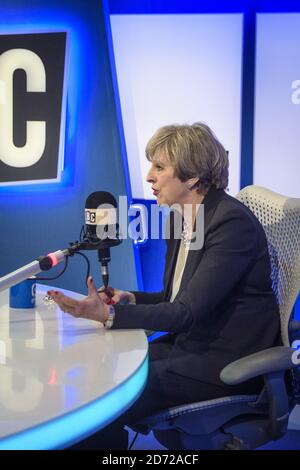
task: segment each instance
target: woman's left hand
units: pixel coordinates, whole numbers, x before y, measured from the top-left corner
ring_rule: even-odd
[[[53,290],[49,290],[48,293],[63,311],[68,313],[75,317],[89,319],[99,321],[103,323],[107,320],[108,316],[108,308],[99,296],[93,282],[92,277],[89,277],[87,282],[88,292],[88,296],[82,300],[77,300],[69,297],[60,292]]]

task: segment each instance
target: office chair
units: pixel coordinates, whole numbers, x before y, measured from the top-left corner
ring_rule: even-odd
[[[260,221],[266,233],[272,268],[272,284],[279,306],[281,322],[281,333],[283,346],[270,348],[240,359],[228,365],[221,371],[220,378],[224,383],[232,385],[239,384],[251,378],[263,375],[265,385],[259,395],[236,395],[174,407],[154,415],[138,423],[133,429],[146,434],[152,430],[157,440],[168,449],[216,449],[254,449],[272,440],[280,439],[286,432],[290,413],[296,404],[300,402],[300,375],[296,365],[295,354],[299,354],[290,345],[299,337],[300,323],[293,319],[293,307],[300,289],[300,199],[286,197],[261,187],[252,185],[244,188],[238,193],[237,198],[248,207]],[[290,386],[285,384],[288,375]]]

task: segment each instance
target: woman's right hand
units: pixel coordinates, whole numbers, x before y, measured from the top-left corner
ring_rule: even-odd
[[[127,303],[131,304],[135,304],[136,302],[135,295],[131,292],[118,289],[109,286],[105,289],[104,285],[99,289],[98,290],[98,294],[102,301],[106,303],[107,304],[117,304],[122,303],[127,304]]]

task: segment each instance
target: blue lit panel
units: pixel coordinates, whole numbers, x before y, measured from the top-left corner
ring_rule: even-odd
[[[230,162],[229,191],[235,195],[240,189],[241,80],[242,60],[242,36],[243,14],[137,14],[110,15],[114,54],[127,154],[132,197],[136,199],[154,199],[150,186],[145,180],[149,165],[144,152],[147,141],[160,126],[175,123],[191,123],[197,121],[205,121],[211,127],[229,152]]]
[[[72,185],[74,180],[75,163],[74,159],[76,140],[76,134],[78,123],[79,111],[84,94],[82,90],[85,72],[82,61],[83,57],[88,64],[91,59],[89,49],[89,35],[80,19],[65,9],[52,8],[48,4],[46,13],[44,8],[28,10],[24,9],[21,16],[19,8],[15,7],[1,10],[1,16],[0,35],[7,35],[67,32],[67,45],[65,59],[65,65],[63,99],[60,135],[59,164],[59,178],[52,181],[43,182],[35,181],[28,181],[20,183],[16,186],[12,183],[1,186],[0,190],[3,197],[25,192],[38,193],[45,189],[48,193]],[[79,168],[85,162],[79,162]]]
[[[300,13],[291,14],[280,13],[276,14],[257,14],[256,68],[255,115],[254,168],[254,183],[291,197],[300,197],[299,177],[300,171],[300,160],[299,156],[300,140],[299,126],[300,122],[300,76],[299,72],[300,52]]]

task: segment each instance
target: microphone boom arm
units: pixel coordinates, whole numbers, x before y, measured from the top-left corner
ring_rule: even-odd
[[[91,250],[98,249],[98,258],[102,266],[101,270],[102,272],[102,277],[105,287],[107,287],[109,278],[107,264],[110,260],[109,247],[117,245],[121,242],[117,237],[116,239],[100,240],[93,242],[86,238],[78,242],[74,242],[70,243],[70,247],[63,250],[59,250],[53,253],[49,253],[48,255],[39,257],[30,263],[0,278],[0,292],[7,289],[20,282],[43,271],[48,271],[69,256],[73,256],[77,252],[83,250]]]
[[[73,254],[81,249],[81,243],[76,242],[72,243],[70,247],[63,250],[59,250],[53,253],[49,253],[48,255],[39,257],[34,261],[0,278],[0,292],[9,288],[14,285],[19,283],[31,276],[35,275],[42,271],[47,271],[61,262],[68,256],[72,256]]]

